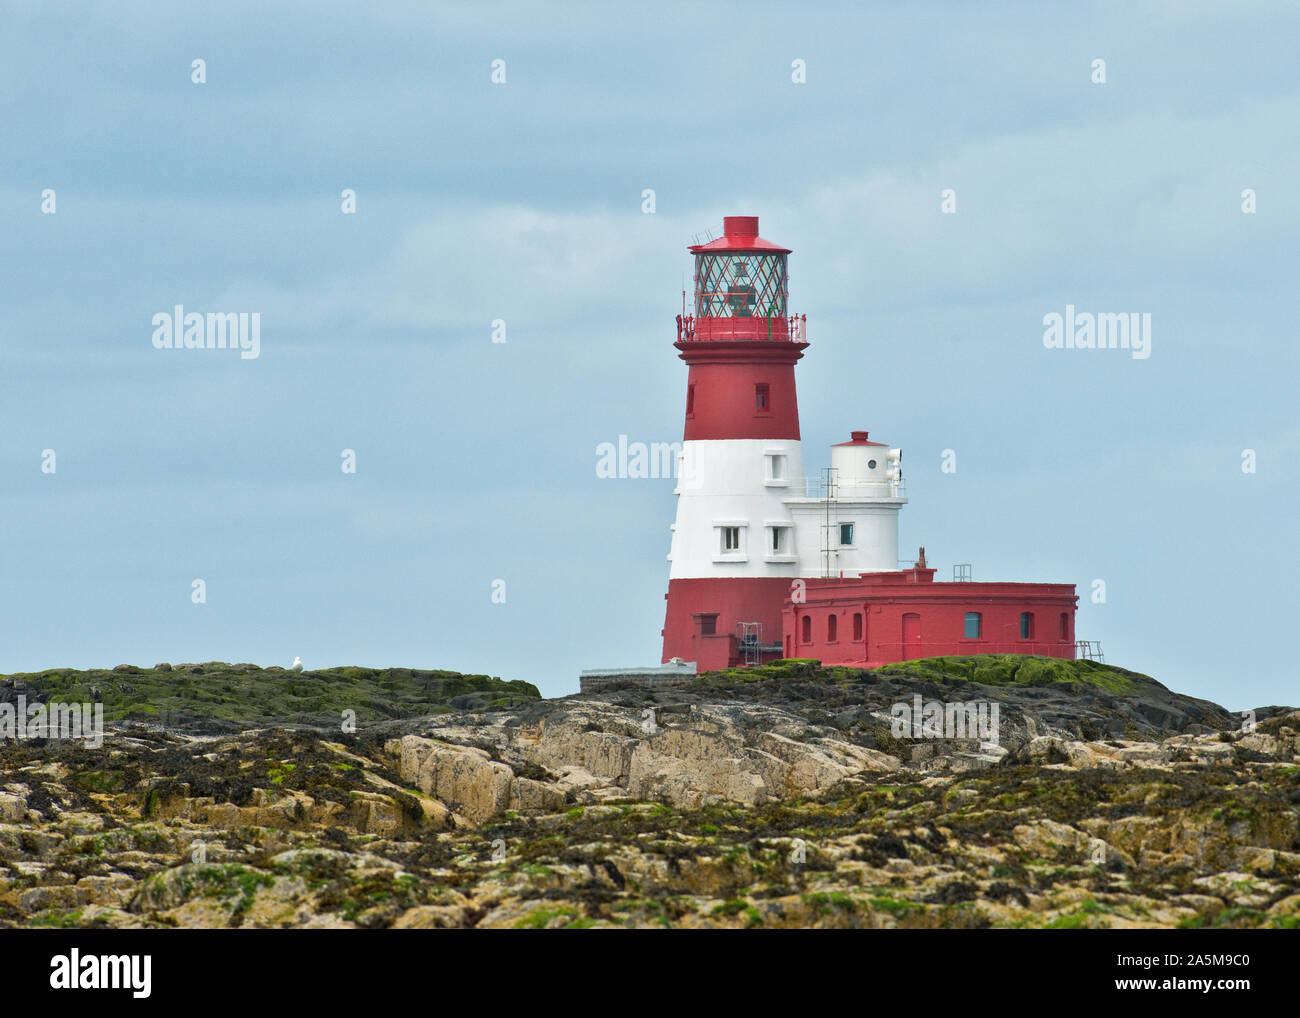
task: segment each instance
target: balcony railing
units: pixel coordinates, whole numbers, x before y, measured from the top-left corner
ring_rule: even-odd
[[[693,315],[676,315],[677,342],[714,341],[752,341],[756,340],[801,343],[806,343],[806,315],[774,316],[697,317]]]
[[[830,499],[849,502],[860,500],[862,488],[874,487],[887,488],[887,494],[865,497],[876,497],[905,498],[905,479],[894,481],[873,481],[867,480],[857,484],[849,482],[837,482],[830,486]],[[788,487],[799,497],[823,499],[828,498],[828,486],[824,477],[801,477],[788,479]]]

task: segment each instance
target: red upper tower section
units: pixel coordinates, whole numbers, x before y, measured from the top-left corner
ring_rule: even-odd
[[[748,439],[800,439],[793,367],[808,345],[804,337],[805,319],[788,313],[788,255],[792,252],[758,236],[758,217],[736,216],[724,218],[724,237],[688,248],[695,257],[693,316],[679,316],[676,347],[689,366],[685,440]]]

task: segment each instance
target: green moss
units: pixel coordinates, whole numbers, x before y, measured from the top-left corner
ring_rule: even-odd
[[[850,686],[857,683],[885,678],[919,679],[946,684],[965,681],[989,685],[1037,686],[1061,683],[1095,687],[1116,694],[1130,694],[1144,684],[1155,683],[1147,676],[1090,660],[1070,660],[1035,655],[989,654],[981,655],[936,657],[895,663],[873,671],[845,666],[823,666],[818,659],[781,659],[762,665],[732,668],[702,673],[696,682],[708,686],[755,684],[772,681],[808,680],[830,685]]]
[[[211,663],[146,669],[132,666],[130,671],[52,669],[37,673],[19,673],[3,676],[26,684],[45,699],[88,703],[97,689],[103,703],[106,722],[144,716],[176,722],[195,719],[215,719],[243,724],[296,723],[328,724],[337,730],[341,709],[354,709],[358,721],[362,723],[448,711],[447,703],[452,697],[479,692],[493,693],[496,708],[526,703],[541,698],[533,683],[446,671],[341,667],[298,673],[243,664]]]
[[[743,899],[731,899],[714,907],[711,911],[711,915],[720,915],[730,917],[738,915],[750,907],[748,902]]]
[[[575,909],[567,907],[551,908],[543,906],[535,909],[525,917],[514,924],[515,929],[547,929],[553,921],[560,920],[558,928],[566,928],[573,927],[574,923],[582,921]]]
[[[77,929],[86,927],[82,910],[78,909],[73,911],[61,912],[49,912],[30,918],[29,925],[35,927],[65,929]]]
[[[925,907],[917,903],[897,899],[890,897],[872,897],[867,900],[872,907],[889,913],[898,918],[904,918],[925,912]]]

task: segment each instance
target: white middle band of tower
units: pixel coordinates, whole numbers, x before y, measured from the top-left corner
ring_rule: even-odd
[[[679,459],[676,516],[669,555],[671,579],[742,577],[811,577],[897,570],[898,566],[898,512],[906,500],[888,478],[886,449],[881,446],[837,446],[832,449],[832,484],[828,490],[824,477],[805,477],[799,440],[723,439],[685,441]]]

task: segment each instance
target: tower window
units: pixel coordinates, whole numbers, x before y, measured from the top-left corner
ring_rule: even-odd
[[[686,412],[686,416],[693,416],[694,412],[695,390],[695,385],[688,385]]]
[[[828,642],[834,642],[837,640],[838,626],[838,617],[832,613],[827,620],[827,638]]]
[[[854,523],[841,523],[839,526],[839,542],[841,546],[852,546],[854,541]]]
[[[765,454],[767,469],[767,474],[766,479],[768,482],[785,480],[786,462],[786,455],[777,453]]]
[[[1069,617],[1068,613],[1061,613],[1059,617],[1059,639],[1065,641],[1069,641]]]
[[[755,399],[756,411],[763,413],[770,411],[770,388],[768,383],[759,383],[755,385]]]
[[[721,528],[722,532],[722,550],[725,552],[740,551],[740,527],[732,526]]]
[[[768,555],[773,556],[783,556],[790,555],[793,542],[793,532],[791,527],[782,525],[768,527]]]
[[[717,627],[717,614],[713,613],[701,614],[697,616],[700,628],[700,635],[705,636],[711,636],[716,635]]]
[[[980,612],[966,612],[964,618],[964,638],[969,639],[977,639],[981,638],[982,623],[982,617]]]
[[[1034,635],[1034,617],[1033,613],[1027,612],[1020,613],[1020,638],[1027,640],[1032,639]]]

